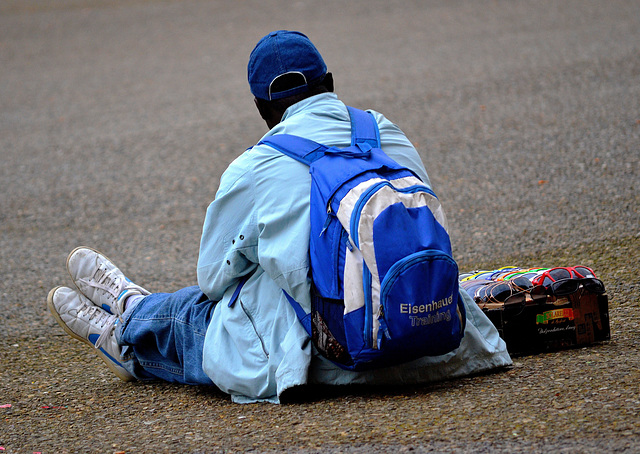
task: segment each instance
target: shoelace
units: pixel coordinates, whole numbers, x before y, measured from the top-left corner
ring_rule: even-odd
[[[83,308],[78,311],[78,317],[81,317],[83,313],[87,315],[88,321],[98,326],[102,331],[94,345],[97,349],[102,346],[111,334],[118,319],[117,315],[111,315],[96,306],[85,304]]]
[[[97,269],[92,279],[82,279],[80,280],[88,285],[105,291],[110,294],[116,299],[124,289],[126,281],[116,268],[107,271],[106,268],[101,265]]]

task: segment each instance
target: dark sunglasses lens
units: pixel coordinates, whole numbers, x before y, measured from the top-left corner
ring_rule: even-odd
[[[507,297],[504,302],[505,304],[506,305],[521,304],[525,303],[526,299],[526,292],[520,292]]]
[[[546,289],[542,286],[535,286],[529,290],[529,293],[534,301],[539,303],[546,299],[547,297]]]
[[[532,287],[532,284],[530,280],[524,277],[520,276],[519,276],[510,280],[511,283],[515,291],[520,291],[528,289]]]
[[[557,281],[551,284],[550,288],[553,295],[558,296],[565,296],[575,292],[579,286],[579,281],[572,279],[562,279],[564,280]]]
[[[593,272],[593,271],[586,267],[580,266],[576,266],[578,267],[574,267],[574,269],[575,273],[579,275],[578,277],[585,278],[594,278],[596,277]]]
[[[504,283],[500,283],[490,288],[490,295],[495,301],[502,302],[512,294],[511,288],[508,284]]]
[[[604,285],[601,280],[595,279],[587,279],[583,281],[583,285],[584,289],[592,293],[598,294],[602,294],[606,292],[605,291]]]
[[[568,279],[572,277],[571,272],[564,268],[554,268],[556,269],[549,270],[548,273],[553,279],[557,281],[563,279]]]
[[[546,287],[550,286],[554,281],[548,277],[546,276],[544,276],[544,281],[543,279],[542,285],[544,285]]]
[[[487,290],[486,286],[482,286],[476,288],[473,293],[474,293],[474,298],[481,301],[486,301]]]

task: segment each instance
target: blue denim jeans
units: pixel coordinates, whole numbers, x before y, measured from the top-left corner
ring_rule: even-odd
[[[128,307],[123,315],[123,322],[116,334],[118,341],[123,347],[123,366],[139,380],[152,380],[157,379],[172,382],[195,385],[213,385],[212,381],[204,373],[202,367],[204,338],[216,304],[207,298],[197,286],[182,289],[174,293],[155,293],[147,296]]]

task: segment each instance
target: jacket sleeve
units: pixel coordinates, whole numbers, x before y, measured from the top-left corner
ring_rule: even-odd
[[[217,301],[221,299],[226,289],[235,284],[243,276],[250,274],[256,267],[258,262],[257,255],[258,235],[256,222],[254,185],[249,170],[245,164],[247,158],[243,155],[232,163],[222,176],[219,188],[214,200],[207,209],[201,239],[197,271],[198,283],[202,291],[211,299]]]
[[[370,111],[375,117],[379,127],[382,145],[382,149],[392,158],[400,164],[405,166],[415,172],[418,177],[431,188],[431,184],[423,163],[419,154],[413,145],[400,128],[378,112]]]
[[[311,181],[308,167],[264,145],[255,147],[252,151],[257,162],[253,176],[255,188],[256,217],[258,238],[258,264],[280,288],[284,290],[304,307],[310,309],[308,276],[309,266],[308,258],[310,221],[309,216],[309,200]]]
[[[208,207],[202,233],[198,266],[198,283],[203,292],[212,300],[220,300],[227,289],[233,285],[243,276],[253,273],[259,265],[278,286],[295,298],[305,307],[310,305],[308,280],[309,208],[310,177],[308,167],[293,160],[266,146],[257,146],[234,161],[223,175],[216,198]]]

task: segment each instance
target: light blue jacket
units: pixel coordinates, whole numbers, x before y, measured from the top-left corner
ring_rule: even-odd
[[[279,395],[288,388],[307,383],[347,384],[352,383],[419,383],[464,375],[511,364],[504,343],[491,323],[464,292],[468,321],[463,343],[456,351],[440,357],[424,358],[405,365],[369,372],[346,372],[315,353],[306,333],[283,294],[282,288],[305,308],[310,310],[310,287],[308,278],[309,210],[310,175],[306,166],[265,145],[252,147],[238,157],[223,174],[215,199],[208,208],[203,228],[198,265],[198,283],[203,292],[212,300],[219,300],[205,338],[203,369],[220,389],[230,394],[235,402],[279,401]],[[268,132],[265,137],[282,133],[294,134],[331,146],[349,146],[351,138],[350,123],[346,108],[333,92],[311,97],[292,106],[285,112],[281,123]],[[379,113],[373,112],[379,125],[382,147],[389,156],[413,170],[429,185],[428,177],[417,152],[401,130]],[[228,304],[242,276],[250,276],[233,305]]]

